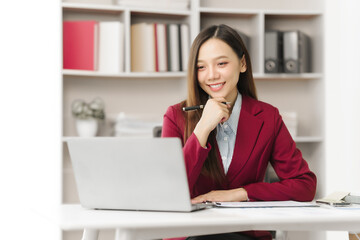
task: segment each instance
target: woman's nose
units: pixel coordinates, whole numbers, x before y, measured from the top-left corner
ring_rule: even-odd
[[[219,77],[219,73],[216,68],[212,67],[210,67],[209,70],[208,75],[208,79],[211,80],[218,79]]]

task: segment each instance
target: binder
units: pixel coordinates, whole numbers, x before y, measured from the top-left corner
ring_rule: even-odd
[[[278,31],[266,31],[265,34],[265,73],[279,73],[283,71],[283,43],[282,32]]]
[[[310,72],[311,70],[310,44],[310,40],[307,35],[300,31],[287,31],[283,33],[283,42],[284,50],[283,48],[284,58],[284,71],[287,73],[297,73]]]

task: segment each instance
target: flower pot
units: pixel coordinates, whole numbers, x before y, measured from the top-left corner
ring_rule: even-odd
[[[77,132],[80,137],[93,137],[97,135],[98,127],[98,122],[96,119],[92,118],[87,118],[89,119],[76,119],[76,126]]]

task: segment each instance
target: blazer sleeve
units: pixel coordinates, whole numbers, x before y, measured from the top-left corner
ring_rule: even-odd
[[[303,159],[302,154],[296,147],[296,145],[285,125],[277,109],[275,107],[274,120],[274,137],[273,150],[271,156],[270,162],[272,165],[280,180],[279,182],[269,183],[262,182],[250,184],[244,187],[247,191],[250,200],[265,200],[263,201],[280,200],[311,201],[315,197],[317,179],[314,173],[310,171],[307,162]]]
[[[183,151],[188,180],[189,188],[192,196],[193,195],[194,187],[197,180],[200,175],[203,165],[206,159],[211,148],[210,144],[207,145],[207,148],[203,148],[200,144],[195,134],[193,132],[187,140],[185,144],[183,143]],[[164,116],[163,122],[162,133],[162,137],[176,137],[180,138],[182,142],[184,142],[184,131],[181,129],[184,129],[184,126],[180,126],[185,121],[181,121],[182,116],[178,109],[174,106],[170,106],[167,110]]]

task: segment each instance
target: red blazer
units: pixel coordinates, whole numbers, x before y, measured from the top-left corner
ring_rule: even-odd
[[[267,201],[276,200],[284,200],[311,201],[314,197],[316,189],[316,177],[314,173],[310,171],[307,162],[302,158],[302,154],[296,147],[296,145],[284,124],[277,108],[263,102],[258,101],[246,96],[242,96],[242,103],[237,132],[233,156],[228,172],[225,177],[225,183],[219,186],[210,178],[201,174],[201,170],[209,152],[212,147],[216,147],[220,166],[223,166],[218,148],[217,146],[210,146],[209,142],[206,149],[199,144],[197,137],[193,134],[187,140],[183,148],[190,192],[192,198],[211,191],[212,190],[220,190],[232,189],[242,187],[246,189],[249,200],[263,200]],[[183,143],[185,121],[180,104],[168,107],[163,123],[162,137],[179,137]],[[270,161],[280,180],[279,182],[269,183],[264,183],[265,172]],[[266,231],[250,231],[242,233],[260,239],[272,239],[270,233]]]
[[[250,200],[263,200],[267,201],[276,200],[284,200],[311,201],[314,197],[316,189],[316,177],[314,173],[310,171],[307,163],[303,158],[301,153],[296,147],[296,145],[284,124],[280,115],[278,109],[264,102],[258,101],[246,96],[242,96],[242,103],[232,161],[225,179],[225,183],[220,186],[208,177],[201,174],[201,170],[209,152],[212,147],[217,149],[218,158],[222,166],[221,158],[217,146],[211,146],[209,143],[207,149],[203,148],[199,143],[197,137],[193,134],[189,137],[183,148],[190,191],[192,198],[208,192],[212,190],[221,190],[232,189],[242,187],[246,189]],[[162,137],[179,137],[183,142],[185,120],[179,103],[168,108],[163,121]],[[271,183],[267,183],[263,182],[267,166],[270,161],[280,180],[279,182]]]

